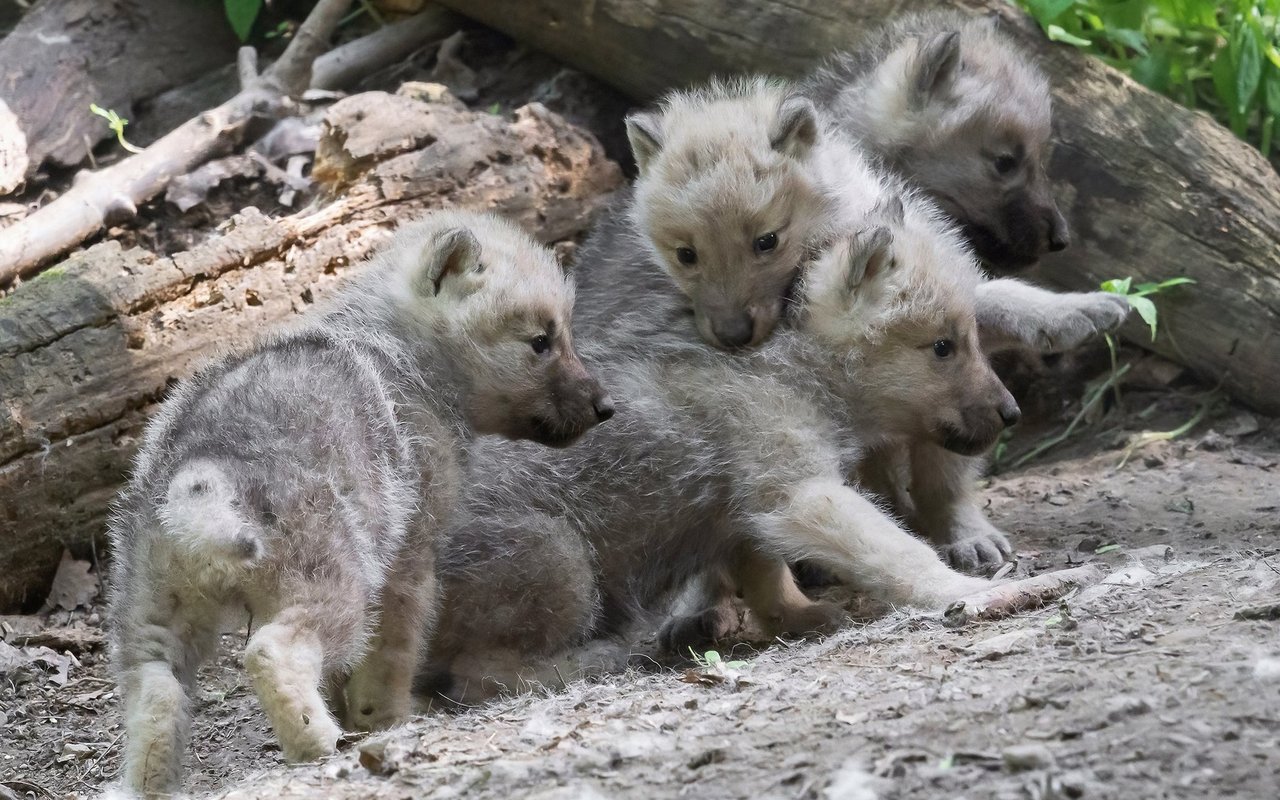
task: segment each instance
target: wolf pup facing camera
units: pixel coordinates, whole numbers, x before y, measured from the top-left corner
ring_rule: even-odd
[[[931,196],[960,226],[980,257],[995,270],[1015,270],[1034,264],[1044,253],[1066,249],[1070,240],[1067,223],[1053,199],[1045,166],[1051,135],[1051,100],[1047,78],[1035,65],[1033,57],[1000,30],[998,20],[944,11],[903,16],[867,38],[849,53],[836,55],[801,86],[804,94],[829,113],[858,144]]]
[[[215,651],[224,622],[247,609],[254,624],[244,662],[287,761],[309,760],[333,752],[342,730],[321,695],[325,685],[353,728],[389,726],[409,712],[412,675],[437,606],[433,550],[457,495],[466,441],[476,433],[494,433],[562,448],[613,414],[610,401],[577,357],[569,332],[574,286],[552,255],[511,224],[491,216],[443,211],[400,229],[361,275],[339,291],[326,310],[242,353],[218,360],[178,387],[149,427],[131,479],[118,500],[110,530],[115,555],[111,580],[112,658],[123,698],[126,736],[124,788],[154,797],[177,790],[191,722],[191,693],[199,664]]]

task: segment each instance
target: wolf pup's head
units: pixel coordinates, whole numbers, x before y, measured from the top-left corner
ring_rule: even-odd
[[[731,85],[714,84],[696,92],[677,92],[667,97],[657,111],[629,115],[626,128],[639,171],[631,215],[652,255],[692,302],[698,330],[706,341],[726,349],[756,346],[769,337],[784,311],[789,292],[827,216],[827,198],[807,171],[806,161],[820,134],[815,109],[807,99],[790,94],[782,83],[759,79]]]
[[[843,365],[840,379],[859,415],[884,437],[931,441],[960,454],[977,454],[994,444],[1001,431],[1021,417],[1017,404],[993,371],[980,348],[975,317],[975,291],[982,274],[958,236],[934,216],[934,210],[916,200],[893,198],[854,233],[838,241],[813,266],[806,281],[804,324],[834,356],[830,363]]]
[[[1067,223],[1054,201],[1045,168],[1051,132],[1051,101],[1047,80],[1028,55],[999,30],[996,19],[955,19],[956,29],[925,31],[909,36],[889,52],[868,78],[860,109],[846,112],[863,115],[864,142],[920,188],[927,192],[959,225],[982,259],[995,269],[1015,270],[1035,263],[1045,252],[1062,250],[1070,244]]]
[[[402,290],[420,310],[464,387],[462,398],[465,416],[474,431],[527,439],[551,446],[566,447],[593,426],[613,416],[612,401],[583,364],[573,346],[570,321],[575,289],[572,280],[549,251],[511,223],[490,215],[442,212],[397,233],[392,249],[397,259],[409,262]]]

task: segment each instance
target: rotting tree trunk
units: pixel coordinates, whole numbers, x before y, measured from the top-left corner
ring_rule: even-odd
[[[168,258],[108,241],[65,260],[0,300],[0,566],[0,612],[40,603],[64,545],[86,555],[94,538],[102,535],[108,504],[124,478],[146,420],[172,381],[189,374],[201,358],[248,342],[270,324],[295,316],[330,291],[396,224],[428,208],[455,207],[497,211],[517,221],[543,241],[557,241],[581,232],[605,194],[620,184],[620,173],[594,140],[536,104],[517,110],[514,120],[379,92],[347,98],[330,109],[314,175],[331,186],[334,199],[285,218],[271,219],[250,208],[234,218],[219,234],[192,250]]]
[[[35,171],[46,159],[64,167],[80,163],[95,143],[111,135],[104,120],[88,111],[92,102],[128,117],[133,103],[189,81],[234,59],[236,40],[225,18],[222,3],[162,0],[42,0],[0,42],[0,96],[19,119],[28,147],[29,170]]]
[[[533,0],[439,0],[445,5],[543,50],[645,102],[672,87],[696,83],[716,74],[753,71],[800,77],[831,51],[848,47],[892,14],[947,5],[976,12],[997,12],[1014,22],[1027,44],[1038,53],[1054,84],[1057,144],[1051,167],[1057,194],[1073,226],[1073,247],[1044,259],[1037,276],[1062,288],[1094,289],[1101,280],[1131,276],[1138,282],[1188,275],[1199,283],[1159,299],[1162,333],[1154,344],[1138,320],[1126,329],[1129,338],[1187,366],[1258,410],[1280,415],[1280,178],[1263,156],[1210,119],[1147,90],[1112,69],[1070,47],[1050,43],[1019,12],[1000,0],[953,0],[943,3],[914,0],[867,0],[841,3],[831,0]]]

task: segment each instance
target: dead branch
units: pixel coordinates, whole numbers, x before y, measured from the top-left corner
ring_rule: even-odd
[[[1102,576],[1102,572],[1097,566],[1085,565],[994,586],[990,589],[958,601],[946,610],[945,616],[948,624],[959,625],[968,621],[996,619],[1040,607],[1061,598],[1070,590],[1097,582]]]
[[[141,152],[97,172],[82,172],[70,191],[0,233],[0,287],[31,272],[43,262],[92,236],[110,221],[131,218],[140,205],[163,191],[174,176],[187,173],[210,158],[224,153],[239,142],[248,123],[255,117],[284,115],[293,107],[292,100],[309,86],[312,63],[324,48],[351,0],[320,0],[278,61],[258,77],[254,68],[255,57],[242,50],[237,64],[242,83],[241,91],[227,102],[183,124]]]

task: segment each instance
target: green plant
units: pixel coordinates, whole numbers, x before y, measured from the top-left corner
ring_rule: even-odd
[[[1050,39],[1083,48],[1147,86],[1190,107],[1205,109],[1268,156],[1272,155],[1280,108],[1280,0],[1032,0],[1014,0],[1037,20]]]
[[[142,148],[137,147],[126,140],[124,136],[124,128],[128,124],[128,120],[121,117],[114,110],[104,109],[91,102],[90,110],[93,114],[103,117],[107,122],[110,129],[116,136],[121,146],[131,153],[137,153],[142,152]]]
[[[241,42],[247,41],[257,18],[263,7],[263,0],[224,0],[224,8],[226,16],[234,31]]]
[[[1131,368],[1131,364],[1120,364],[1115,339],[1109,332],[1105,337],[1110,353],[1111,368],[1107,376],[1087,389],[1080,409],[1063,431],[1044,440],[1015,460],[1010,466],[1015,468],[1055,447],[1070,438],[1081,424],[1102,402],[1108,391],[1113,392],[1118,404],[1120,400],[1119,388],[1121,381]],[[1123,296],[1149,327],[1152,340],[1156,338],[1158,327],[1158,312],[1155,304],[1149,297],[1174,287],[1196,283],[1192,278],[1180,277],[1158,282],[1150,282],[1134,285],[1132,277],[1102,281],[1101,290]],[[1131,444],[1120,464],[1122,467],[1135,449],[1148,441],[1176,438],[1189,430],[1203,418],[1208,409],[1202,406],[1188,423],[1172,431],[1145,435],[1144,439]],[[1004,456],[1003,449],[998,455]]]

